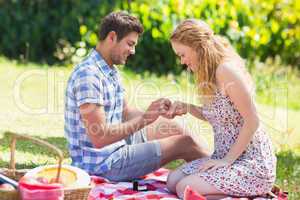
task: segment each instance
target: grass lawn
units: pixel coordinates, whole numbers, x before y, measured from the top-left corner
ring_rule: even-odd
[[[70,163],[68,156],[63,130],[64,121],[63,117],[64,103],[64,92],[68,76],[72,68],[55,67],[49,68],[46,66],[42,67],[32,64],[25,66],[0,58],[0,139],[0,167],[7,167],[9,159],[9,139],[5,133],[7,131],[23,133],[41,138],[57,146],[64,151],[65,157],[65,163]],[[258,95],[258,108],[259,114],[264,124],[267,128],[272,138],[277,154],[278,160],[277,183],[282,187],[291,192],[290,199],[300,199],[299,193],[300,175],[300,124],[300,111],[296,109],[288,109],[289,96],[285,95],[286,89],[281,92],[277,90],[277,95],[274,101],[268,101],[268,105],[259,103],[261,102],[265,103],[265,98]],[[196,97],[192,85],[189,81],[190,77],[188,75],[177,78],[170,76],[160,78],[149,74],[145,76],[136,75],[129,71],[122,70],[123,81],[125,86],[127,98],[130,104],[139,108],[144,109],[151,101],[160,97],[167,97],[173,100],[179,100],[196,103]],[[40,165],[54,163],[56,162],[55,157],[49,151],[25,141],[19,141],[17,145],[16,159],[18,168],[30,168]],[[199,121],[189,116],[176,118],[179,122],[185,124],[190,130],[194,130],[199,136],[200,134],[208,140],[210,147],[213,145],[211,130],[208,124]],[[176,161],[169,164],[167,168],[176,168],[182,161]],[[297,92],[288,88],[289,94]],[[280,103],[279,107],[277,103],[279,97]],[[283,103],[286,98],[286,105]]]

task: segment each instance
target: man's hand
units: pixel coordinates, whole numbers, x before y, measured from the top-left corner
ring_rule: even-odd
[[[143,115],[143,119],[144,121],[147,125],[150,124],[156,120],[160,115],[164,116],[168,111],[169,110],[171,105],[171,101],[168,99],[162,98],[155,101],[153,101]]]
[[[176,116],[180,116],[186,114],[188,111],[188,104],[184,103],[185,102],[175,101],[171,106],[166,114],[163,114],[163,117],[170,119],[172,119]]]

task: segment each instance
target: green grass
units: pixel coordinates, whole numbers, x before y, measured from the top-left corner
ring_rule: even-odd
[[[277,178],[276,183],[284,190],[289,192],[289,199],[297,200],[300,199],[300,156],[295,154],[291,151],[284,151],[277,154],[277,160],[278,158],[277,165]]]
[[[4,132],[9,131],[31,135],[52,143],[62,149],[66,158],[63,163],[70,163],[63,131],[64,92],[67,79],[71,71],[71,68],[41,66],[34,64],[23,65],[0,57],[0,153],[0,167],[7,167],[9,160],[9,138]],[[270,72],[257,70],[253,72],[255,80],[260,80],[260,89],[266,84],[266,88],[260,90],[257,97],[259,114],[270,134],[276,150],[278,159],[277,174],[277,183],[282,187],[290,191],[290,199],[300,199],[299,193],[300,175],[300,125],[300,115],[298,99],[300,92],[300,80],[296,72],[291,75],[287,74],[282,76],[274,70]],[[123,69],[121,71],[128,101],[133,106],[143,109],[153,100],[162,97],[167,97],[173,100],[180,100],[188,102],[197,103],[197,96],[193,95],[195,93],[194,88],[190,81],[191,77],[186,73],[179,77],[174,77],[170,75],[163,77],[159,77],[149,74],[137,75],[130,71]],[[16,159],[18,168],[32,168],[37,166],[56,162],[55,156],[48,150],[25,141],[18,141],[17,146]],[[175,118],[180,122],[184,124],[191,130],[200,130],[196,133],[204,136],[212,147],[213,139],[209,125],[189,116]],[[175,161],[166,166],[173,169],[180,165],[183,161]],[[283,86],[283,90],[277,90],[279,85]],[[275,97],[272,89],[277,91]],[[280,84],[275,85],[277,79]]]
[[[300,74],[295,67],[293,68],[290,66],[284,66],[280,64],[281,60],[277,58],[273,60],[269,59],[264,63],[254,62],[256,63],[248,64],[254,66],[252,72],[256,84],[257,92],[257,100],[261,103],[271,105],[269,104],[274,104],[278,107],[288,108],[295,110],[300,110],[300,104],[298,100],[300,97]]]

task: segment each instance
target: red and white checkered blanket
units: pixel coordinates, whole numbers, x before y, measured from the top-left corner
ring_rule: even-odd
[[[133,186],[132,182],[122,182],[114,183],[100,177],[92,177],[93,183],[94,181],[95,186],[90,192],[88,200],[148,200],[154,200],[159,199],[164,200],[177,200],[179,199],[176,195],[172,194],[167,190],[166,185],[166,181],[169,170],[161,168],[157,171],[146,176],[141,180],[139,180],[139,186],[147,186],[147,191],[137,191],[133,190]],[[221,200],[249,200],[246,198],[236,198],[228,197]],[[287,200],[287,196],[286,198],[273,198],[273,200]],[[268,199],[259,197],[253,200],[266,200]],[[189,198],[192,199],[201,199],[199,198]]]

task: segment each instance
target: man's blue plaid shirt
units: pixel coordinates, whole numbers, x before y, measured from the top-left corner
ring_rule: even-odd
[[[110,67],[96,50],[93,50],[86,59],[76,66],[68,81],[65,98],[65,135],[68,141],[70,155],[72,159],[72,165],[82,168],[91,174],[100,174],[109,170],[112,164],[120,158],[121,154],[117,150],[125,144],[125,139],[99,149],[93,147],[86,133],[86,129],[80,116],[79,107],[86,103],[92,103],[104,106],[106,121],[109,124],[117,124],[122,122],[123,101],[124,91],[120,82],[119,75],[116,69]]]

